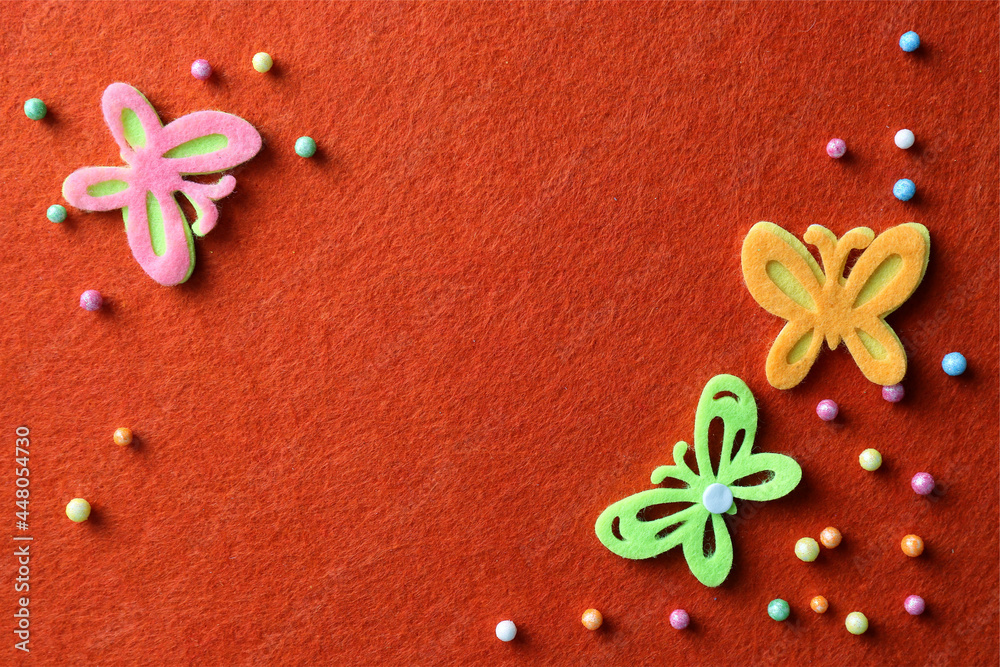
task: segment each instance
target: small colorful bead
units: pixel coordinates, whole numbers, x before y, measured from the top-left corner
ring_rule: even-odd
[[[920,45],[920,39],[918,34],[912,30],[902,34],[899,40],[899,47],[905,52],[914,52]]]
[[[918,535],[910,534],[904,537],[901,542],[901,548],[904,554],[910,557],[918,557],[924,552],[924,542]]]
[[[923,614],[926,607],[925,602],[922,597],[915,595],[909,595],[904,602],[904,609],[911,615],[917,616]]]
[[[116,430],[113,435],[114,443],[120,446],[127,446],[131,444],[133,436],[130,429],[123,427]]]
[[[61,223],[65,221],[67,217],[67,210],[61,205],[53,205],[47,208],[46,215],[48,220],[54,223]]]
[[[860,612],[850,612],[845,619],[845,625],[848,631],[854,635],[860,635],[866,632],[869,626],[868,620],[864,614]]]
[[[788,603],[782,599],[773,599],[768,605],[768,614],[774,621],[784,621],[790,616],[790,608]]]
[[[583,613],[581,621],[585,628],[592,631],[599,629],[603,622],[603,616],[597,609],[590,608]]]
[[[733,505],[733,493],[726,485],[718,483],[713,483],[708,486],[703,493],[702,503],[709,512],[715,514],[722,514],[728,511]]]
[[[868,448],[859,455],[859,463],[862,468],[868,471],[875,471],[882,465],[882,456],[878,451],[872,448]]]
[[[24,103],[24,113],[29,119],[36,120],[42,120],[47,114],[47,108],[45,104],[41,99],[35,98],[31,98]]]
[[[881,391],[883,399],[892,403],[898,403],[905,397],[905,390],[901,384],[894,384],[896,385],[883,386]]]
[[[258,52],[253,56],[252,63],[253,67],[257,72],[264,73],[269,71],[273,65],[273,59],[267,52]]]
[[[204,81],[211,77],[212,73],[212,68],[209,62],[204,59],[196,59],[191,66],[191,73],[194,78]]]
[[[827,599],[821,595],[817,595],[811,599],[810,606],[813,611],[819,614],[823,614],[828,610],[829,606]]]
[[[911,478],[911,487],[916,494],[923,495],[929,495],[934,489],[935,485],[935,481],[929,473],[923,472],[918,472]]]
[[[836,159],[838,159],[844,156],[847,149],[846,143],[843,139],[835,138],[829,141],[826,147],[826,151],[829,157]]]
[[[804,562],[812,562],[816,560],[820,551],[819,546],[815,539],[808,537],[803,537],[796,542],[794,550],[797,557]]]
[[[87,290],[80,296],[80,307],[88,311],[95,311],[100,309],[103,303],[103,299],[100,293],[95,290]]]
[[[820,541],[824,547],[831,549],[835,548],[840,545],[842,538],[841,532],[836,527],[827,527],[821,532]]]
[[[509,620],[505,620],[498,623],[495,631],[497,638],[504,642],[512,641],[515,638],[517,630],[515,624]]]
[[[88,501],[82,498],[74,498],[67,504],[65,512],[68,518],[72,521],[78,523],[87,520],[91,512],[91,507]]]
[[[893,194],[899,201],[908,201],[912,199],[917,191],[914,182],[909,179],[900,179],[893,185]]]
[[[961,353],[956,352],[952,352],[945,355],[942,361],[942,368],[947,375],[952,376],[957,376],[963,374],[967,368],[967,362],[965,358]]]
[[[822,421],[831,421],[837,417],[839,410],[838,405],[833,401],[829,399],[824,399],[819,402],[816,407],[816,413]]]
[[[690,623],[690,616],[684,609],[676,609],[671,612],[669,619],[670,625],[677,630],[682,630],[688,627]]]
[[[298,156],[305,158],[311,158],[316,152],[317,148],[316,143],[311,137],[304,136],[297,139],[295,145],[295,151]]]
[[[901,149],[908,149],[912,147],[915,142],[915,135],[910,129],[901,129],[894,135],[894,141],[896,146]]]

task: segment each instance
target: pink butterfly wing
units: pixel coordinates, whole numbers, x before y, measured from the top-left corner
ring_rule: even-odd
[[[154,249],[150,228],[146,200],[129,208],[126,214],[126,228],[129,245],[136,260],[149,276],[164,286],[172,286],[186,281],[194,269],[194,256],[193,247],[183,215],[173,196],[162,197],[149,193],[145,196],[152,199],[149,204],[160,208],[162,212],[162,224],[165,242],[165,248],[162,255],[157,255]]]
[[[79,209],[87,211],[106,211],[134,205],[135,201],[140,201],[145,191],[140,191],[131,184],[133,170],[125,167],[83,167],[75,171],[65,179],[62,189],[63,197],[72,205]]]
[[[261,148],[262,140],[256,129],[244,119],[220,111],[201,111],[186,115],[164,126],[159,135],[157,148],[164,157],[160,158],[181,174],[204,174],[217,172],[232,168],[254,157]],[[197,153],[181,157],[169,157],[169,153],[187,145]],[[205,141],[204,146],[195,146],[192,142]]]
[[[140,150],[153,148],[160,140],[159,135],[162,129],[162,124],[156,111],[141,92],[126,83],[112,83],[105,91],[102,97],[102,108],[104,117],[115,140],[121,149],[121,156],[127,162],[133,162],[132,156]],[[131,133],[127,130],[125,122],[126,111],[130,111],[135,116],[142,131],[140,138],[138,128],[132,126],[135,131]]]

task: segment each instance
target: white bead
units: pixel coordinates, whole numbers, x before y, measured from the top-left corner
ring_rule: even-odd
[[[897,147],[901,149],[908,149],[912,147],[915,141],[914,133],[908,129],[901,129],[895,135],[894,140]]]
[[[512,641],[515,638],[517,630],[515,624],[509,620],[504,620],[497,624],[496,629],[496,635],[499,640],[506,642]]]
[[[718,483],[713,483],[705,489],[702,500],[704,505],[708,511],[714,514],[722,514],[729,510],[733,503],[733,495],[730,489],[725,485]]]

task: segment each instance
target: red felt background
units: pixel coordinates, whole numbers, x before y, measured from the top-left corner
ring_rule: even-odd
[[[13,650],[13,541],[0,556],[0,662],[47,665],[410,664],[996,664],[998,625],[998,16],[996,3],[485,4],[4,3],[0,11],[0,182],[3,327],[0,332],[0,521],[14,535],[14,429],[31,428],[31,655]],[[930,268],[915,296],[888,320],[905,342],[910,364],[903,404],[886,404],[843,349],[823,354],[802,386],[783,393],[766,384],[763,359],[781,324],[757,306],[743,286],[738,255],[744,234],[761,219],[801,235],[810,223],[844,231],[918,221],[932,232]],[[197,268],[185,286],[160,288],[131,259],[119,213],[71,214],[62,226],[44,219],[66,175],[80,166],[121,163],[99,112],[100,93],[114,80],[138,86],[167,120],[208,107],[247,117],[265,138],[262,154],[240,170],[216,229],[197,243]],[[592,524],[606,505],[642,488],[677,440],[691,440],[695,405],[705,381],[723,371],[745,378],[760,405],[759,448],[796,456],[805,471],[802,485],[785,499],[739,509],[733,574],[718,590],[697,584],[678,550],[644,563],[621,560],[597,542]],[[843,545],[809,566],[794,559],[793,542],[832,524],[844,531]],[[953,349],[966,354],[971,369],[959,379],[942,374],[940,358]],[[929,499],[914,495],[907,481],[920,469],[935,475],[940,489]],[[72,525],[62,511],[74,495],[94,503],[90,522]],[[109,305],[95,315],[76,306],[85,288],[99,288]],[[925,555],[908,560],[897,545],[909,531],[925,537]],[[848,611],[865,611],[872,629],[855,638],[842,625]],[[856,455],[870,445],[883,451],[883,469],[865,474]],[[822,397],[840,402],[842,417],[826,425],[812,411]],[[793,605],[789,623],[768,620],[765,604],[779,596]],[[317,160],[296,158],[293,141],[307,133],[321,145]],[[21,105],[35,95],[49,103],[49,119],[29,122]],[[917,182],[918,198],[902,204],[889,191],[902,176]],[[589,634],[578,619],[590,605],[605,612],[605,628]],[[492,633],[504,617],[519,624],[517,641],[502,645]],[[891,136],[900,127],[913,128],[919,143],[909,152],[895,148]],[[692,613],[692,629],[678,634],[666,622],[676,606]],[[901,604],[913,592],[928,600],[928,614],[909,618]],[[273,53],[276,69],[262,76],[249,67],[257,50]],[[850,156],[833,162],[823,149],[833,135],[846,139]],[[135,429],[137,445],[120,450],[110,435],[121,424]],[[921,50],[905,55],[896,42],[910,28],[921,34]],[[187,73],[199,56],[216,68],[207,84]],[[817,592],[832,603],[824,617],[807,609]]]

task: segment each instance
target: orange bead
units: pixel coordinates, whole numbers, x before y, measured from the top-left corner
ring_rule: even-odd
[[[821,595],[816,595],[810,602],[810,606],[813,611],[819,614],[825,613],[829,607],[827,599]]]
[[[904,537],[901,542],[901,548],[904,554],[911,557],[916,557],[922,555],[924,548],[924,542],[918,535],[910,534]]]
[[[836,547],[841,543],[842,535],[840,531],[836,528],[831,526],[832,527],[827,527],[821,532],[820,541],[824,547],[832,549]]]
[[[585,611],[582,616],[582,623],[586,629],[593,631],[601,627],[603,620],[602,614],[597,609],[590,608]]]
[[[133,436],[130,429],[122,427],[117,429],[114,433],[113,439],[116,444],[120,446],[128,446],[132,441]]]

